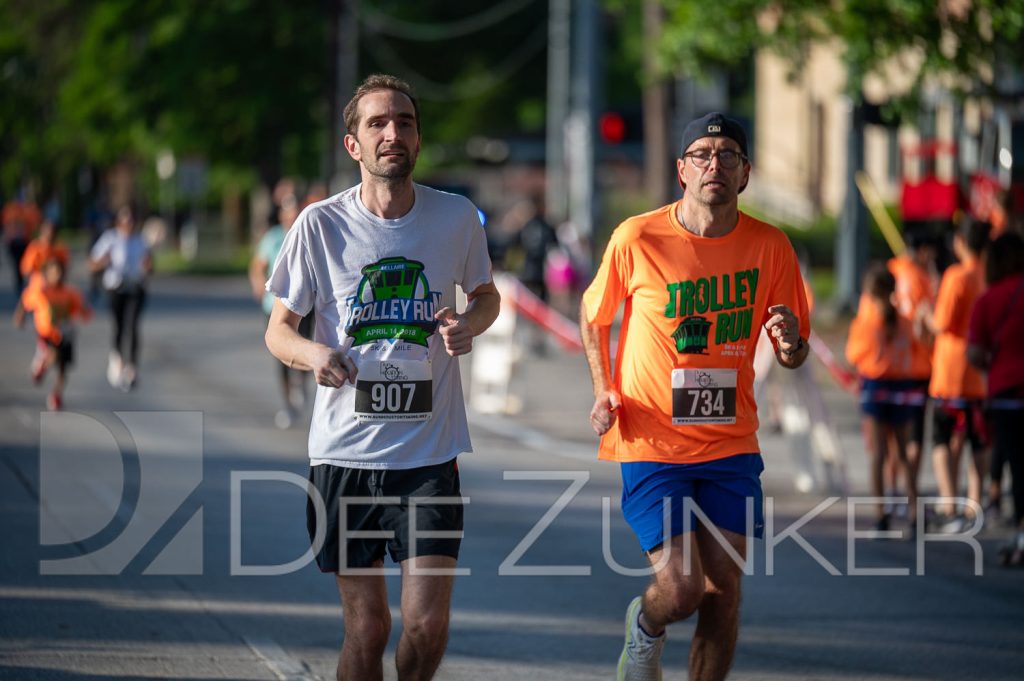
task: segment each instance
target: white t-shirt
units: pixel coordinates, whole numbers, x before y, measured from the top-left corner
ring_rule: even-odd
[[[110,261],[103,274],[103,285],[107,290],[119,289],[122,285],[129,286],[141,285],[145,279],[144,263],[148,250],[147,242],[138,232],[127,236],[116,228],[109,228],[102,234],[92,248],[90,255],[92,259],[98,260],[109,254]]]
[[[311,465],[328,464],[367,469],[405,469],[442,463],[471,450],[458,362],[447,354],[432,315],[446,305],[454,309],[456,283],[467,293],[492,280],[485,235],[475,207],[468,199],[416,184],[414,206],[406,216],[388,221],[374,215],[361,203],[359,185],[305,208],[288,232],[266,287],[290,310],[302,316],[315,309],[315,341],[336,348],[344,348],[359,369],[358,390],[349,383],[338,389],[317,386],[309,438]]]

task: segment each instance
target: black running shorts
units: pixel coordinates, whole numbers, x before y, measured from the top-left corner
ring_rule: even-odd
[[[320,518],[312,498],[307,500],[307,527],[318,567],[324,572],[339,572],[343,566],[341,555],[344,547],[346,568],[368,568],[389,553],[394,562],[399,563],[413,556],[440,555],[458,558],[462,537],[430,537],[433,532],[461,532],[463,528],[463,503],[449,499],[461,496],[457,461],[453,459],[444,463],[418,468],[398,470],[357,469],[324,464],[310,467],[310,495],[319,494],[324,502],[325,516]],[[321,525],[326,529],[322,546],[316,547],[316,530]],[[349,536],[353,532],[374,532],[381,536],[370,537]],[[410,535],[413,524],[412,513],[415,517],[415,552]],[[344,507],[346,523],[341,522]]]

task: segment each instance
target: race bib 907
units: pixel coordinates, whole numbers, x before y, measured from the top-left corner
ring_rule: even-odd
[[[672,373],[672,425],[736,424],[736,387],[737,373],[735,369],[675,369]]]
[[[429,361],[403,360],[372,361],[360,367],[356,382],[355,415],[360,422],[387,421],[414,421],[429,420],[432,412],[432,375]]]

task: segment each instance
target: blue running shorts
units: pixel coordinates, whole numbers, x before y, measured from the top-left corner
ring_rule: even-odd
[[[671,531],[668,538],[697,528],[698,517],[693,504],[717,527],[740,534],[762,538],[764,527],[763,495],[759,479],[764,467],[761,455],[754,453],[736,455],[704,463],[682,464],[655,462],[629,462],[620,464],[623,488],[621,505],[624,517],[639,539],[642,549],[646,552],[658,547],[665,541],[663,499],[671,498]],[[691,498],[688,523],[683,521],[683,498]],[[748,527],[748,499],[751,499],[753,527]]]

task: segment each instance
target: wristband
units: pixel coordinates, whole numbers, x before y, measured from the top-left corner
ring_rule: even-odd
[[[798,342],[795,348],[791,350],[784,350],[780,349],[779,352],[789,358],[798,353],[807,345],[802,337],[802,336],[798,338]]]

